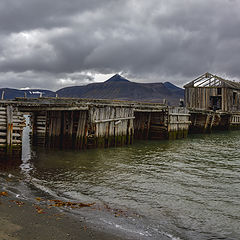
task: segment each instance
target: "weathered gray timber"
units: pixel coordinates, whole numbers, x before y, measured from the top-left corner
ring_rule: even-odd
[[[238,82],[227,80],[215,75],[208,73],[206,73],[189,83],[184,86],[185,90],[185,99],[186,107],[189,108],[205,110],[219,110],[223,112],[235,112],[240,111],[240,82]]]
[[[186,137],[190,123],[188,111],[184,108],[170,108],[164,104],[142,103],[126,101],[102,100],[76,99],[64,98],[40,98],[36,99],[18,98],[12,101],[0,101],[0,105],[3,113],[0,117],[0,122],[2,122],[3,129],[1,149],[7,153],[17,146],[21,146],[21,136],[24,123],[23,113],[27,113],[31,115],[32,134],[32,141],[33,145],[38,145],[50,148],[58,148],[81,149],[120,146],[132,144],[134,138],[139,139],[173,139]]]
[[[191,123],[190,128],[190,133],[199,133],[211,132],[212,130],[216,130],[240,129],[240,82],[230,81],[209,73],[205,73],[199,77],[184,86],[185,88],[185,100],[186,106],[189,111],[191,115],[190,119]]]
[[[169,109],[169,114],[168,127],[169,139],[175,139],[186,138],[188,134],[189,126],[191,124],[189,111],[186,108],[182,107],[172,107],[170,108]]]
[[[169,109],[165,108],[160,111],[148,111],[150,112],[140,111],[136,110],[134,116],[135,116],[134,123],[134,138],[137,139],[154,139],[152,140],[166,139],[168,136],[167,128],[168,114],[168,110]]]
[[[231,125],[230,121],[232,116],[232,114],[226,112],[222,112],[210,110],[189,109],[190,117],[190,121],[191,123],[189,127],[189,133],[208,133],[213,131],[214,130],[229,130]]]
[[[186,108],[176,107],[168,107],[161,110],[162,111],[157,111],[145,112],[141,110],[135,110],[134,129],[134,138],[139,139],[149,139],[153,140],[170,139],[176,139],[188,137],[187,136],[190,123],[190,116],[189,112]]]
[[[38,111],[40,112],[35,112],[35,113],[31,115],[32,135],[34,145],[40,145],[44,146],[45,145],[46,127],[46,118],[47,120],[46,112]]]
[[[19,112],[18,109],[10,105],[6,105],[8,106],[0,106],[0,157],[3,159],[8,158],[17,158],[21,155],[22,141],[22,131],[25,124],[23,113]]]
[[[240,112],[236,113],[238,112],[234,113],[229,117],[229,128],[232,130],[240,130]]]

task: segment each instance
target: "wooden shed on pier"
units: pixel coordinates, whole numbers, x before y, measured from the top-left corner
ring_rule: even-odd
[[[186,107],[190,109],[208,110],[212,110],[216,111],[217,110],[221,112],[240,112],[240,82],[230,81],[209,73],[205,73],[191,82],[184,86],[185,90],[185,99]]]

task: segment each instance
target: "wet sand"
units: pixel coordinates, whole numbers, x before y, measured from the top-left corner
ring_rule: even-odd
[[[88,240],[96,240],[94,239],[103,240],[119,240],[122,239],[110,233],[106,233],[100,230],[97,230],[67,213],[63,214],[54,207],[49,209],[47,206],[40,206],[36,204],[18,199],[11,196],[0,196],[0,239],[3,240],[53,240],[81,240],[79,239]]]

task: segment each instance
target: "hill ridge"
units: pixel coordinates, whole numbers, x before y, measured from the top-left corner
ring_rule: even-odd
[[[183,98],[184,94],[184,90],[180,88],[169,82],[142,83],[132,82],[118,74],[116,74],[104,82],[98,83],[91,83],[86,85],[78,86],[72,86],[63,88],[56,91],[56,92],[48,90],[39,89],[17,90],[19,89],[4,88],[0,89],[0,94],[5,90],[5,99],[13,99],[16,97],[24,97],[25,92],[29,98],[34,97],[39,97],[41,92],[43,93],[42,96],[51,97],[55,97],[57,93],[58,97],[93,98],[91,99],[113,99],[134,101],[155,102],[163,102],[163,99],[166,99],[170,105],[178,105],[180,98]]]

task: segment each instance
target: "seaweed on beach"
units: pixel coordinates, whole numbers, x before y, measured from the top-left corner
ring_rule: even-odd
[[[24,202],[16,200],[9,200],[14,203],[20,207],[22,207],[24,204]]]
[[[34,205],[35,209],[38,214],[42,214],[45,213],[43,209],[44,208],[39,207],[41,206]]]
[[[53,203],[49,204],[50,208],[51,206],[58,207],[66,207],[77,208],[90,207],[94,205],[96,203],[86,203],[88,204],[84,203],[71,202],[67,202],[59,200],[48,200],[48,201]]]
[[[0,192],[0,196],[4,196],[7,197],[8,195],[8,193],[4,191],[2,192]]]
[[[77,202],[73,202],[58,200],[46,200],[39,197],[37,197],[34,199],[38,201],[39,202],[45,203],[43,202],[45,202],[49,208],[54,207],[64,207],[77,208],[90,207],[94,205],[96,203],[85,203]]]

